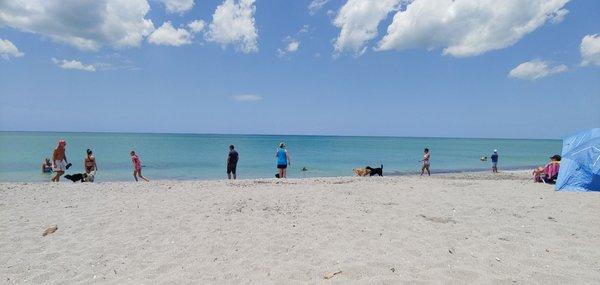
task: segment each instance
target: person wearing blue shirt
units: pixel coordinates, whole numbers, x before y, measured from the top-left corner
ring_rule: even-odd
[[[494,150],[492,156],[491,154],[492,168],[492,172],[494,173],[498,173],[497,165],[498,161],[498,150]]]
[[[286,148],[285,142],[281,142],[275,154],[276,160],[277,160],[278,178],[286,178],[286,170],[288,165],[291,165],[291,162],[289,154]]]

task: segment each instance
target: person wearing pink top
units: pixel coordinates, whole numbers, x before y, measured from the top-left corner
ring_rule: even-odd
[[[138,176],[147,182],[149,181],[148,179],[142,176],[142,167],[141,162],[138,155],[134,152],[136,151],[131,151],[130,154],[134,169],[133,175],[136,182],[137,180],[138,182]]]
[[[555,155],[550,158],[552,160],[544,167],[539,167],[533,171],[533,176],[534,182],[542,182],[550,184],[555,184],[560,168],[561,155]]]

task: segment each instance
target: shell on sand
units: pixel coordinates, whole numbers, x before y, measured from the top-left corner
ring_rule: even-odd
[[[339,271],[326,273],[324,276],[324,279],[330,279],[334,277],[335,275],[343,273],[342,272],[341,270]]]
[[[49,227],[42,233],[42,237],[43,235],[44,237],[57,231],[58,227],[57,225],[53,225]]]

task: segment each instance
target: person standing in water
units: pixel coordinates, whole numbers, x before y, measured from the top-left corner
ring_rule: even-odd
[[[227,171],[228,179],[236,179],[236,172],[237,164],[239,156],[238,152],[234,149],[234,145],[230,145],[229,148],[230,150],[228,155],[227,164]]]
[[[497,165],[499,156],[498,155],[498,150],[495,149],[493,152],[492,156],[491,154],[492,168],[492,172],[494,173],[498,173]]]
[[[97,166],[96,161],[91,149],[87,149],[86,154],[87,154],[84,160],[84,168],[86,174],[90,174],[91,173],[95,174],[95,173],[97,170]]]
[[[131,158],[134,168],[133,176],[134,176],[135,181],[138,181],[138,176],[142,179],[148,182],[149,180],[142,176],[142,167],[141,162],[138,156],[135,152],[136,151],[131,151],[130,154]]]
[[[290,156],[286,148],[285,142],[281,142],[275,154],[275,156],[277,159],[278,178],[287,178],[286,172],[288,165],[291,165],[291,161]]]
[[[66,155],[66,141],[62,139],[58,141],[58,146],[54,149],[52,161],[53,165],[53,171],[57,174],[52,178],[52,182],[59,182],[60,177],[64,174],[67,168],[68,161]]]
[[[421,160],[422,162],[421,176],[423,175],[426,170],[427,172],[427,173],[430,177],[430,153],[428,148],[425,148],[424,151],[423,159]]]
[[[42,164],[42,173],[52,173],[52,163],[50,159],[49,158],[45,158],[45,160]]]

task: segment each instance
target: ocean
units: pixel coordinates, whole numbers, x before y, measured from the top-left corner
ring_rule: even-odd
[[[561,152],[561,140],[445,138],[381,137],[341,136],[184,134],[96,133],[16,132],[0,132],[0,182],[27,182],[50,181],[50,174],[41,174],[41,164],[45,157],[50,158],[59,138],[67,140],[67,158],[73,165],[66,173],[82,173],[86,148],[91,148],[96,156],[99,170],[95,181],[132,181],[132,168],[129,152],[134,149],[139,155],[142,162],[144,176],[152,180],[161,179],[187,180],[226,179],[226,161],[229,145],[234,144],[239,153],[238,179],[253,178],[272,178],[276,172],[275,152],[279,142],[286,141],[292,162],[287,174],[291,178],[343,176],[352,176],[354,167],[377,166],[384,164],[384,175],[399,175],[419,172],[423,150],[427,146],[431,151],[431,169],[433,173],[490,169],[491,161],[480,162],[481,155],[489,157],[494,149],[499,149],[499,170],[531,168],[546,163],[551,155]],[[300,171],[305,166],[309,171]]]

